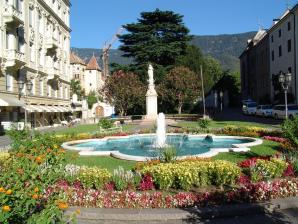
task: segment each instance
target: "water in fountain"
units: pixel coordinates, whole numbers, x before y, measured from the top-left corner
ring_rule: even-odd
[[[164,113],[159,113],[158,115],[157,122],[156,139],[156,140],[155,144],[156,148],[162,148],[166,146],[166,126],[165,117]]]

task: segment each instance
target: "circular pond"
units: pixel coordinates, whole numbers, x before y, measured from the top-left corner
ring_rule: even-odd
[[[109,137],[102,139],[95,139],[76,141],[64,143],[62,146],[66,149],[80,151],[80,155],[109,155],[123,159],[139,161],[143,161],[157,157],[158,157],[163,149],[158,148],[155,146],[156,136],[153,134],[148,134],[146,135],[135,135],[120,137]],[[253,138],[229,136],[215,136],[197,135],[167,134],[166,141],[166,147],[172,147],[176,150],[178,158],[184,158],[189,156],[206,157],[210,157],[215,155],[220,152],[237,151],[248,151],[250,146],[261,144],[262,140]]]

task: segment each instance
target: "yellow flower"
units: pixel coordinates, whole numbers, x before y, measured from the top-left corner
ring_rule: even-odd
[[[6,212],[12,211],[11,210],[10,206],[9,206],[6,205],[2,207],[2,209],[5,213]]]
[[[39,188],[37,187],[35,187],[34,190],[35,193],[39,192]]]
[[[75,213],[78,215],[81,213],[80,210],[81,209],[76,209]]]
[[[6,190],[2,187],[0,187],[0,193],[4,193]]]
[[[8,189],[6,192],[7,195],[11,195],[12,194],[12,190]]]

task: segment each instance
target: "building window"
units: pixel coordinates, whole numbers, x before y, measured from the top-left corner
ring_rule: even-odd
[[[283,56],[282,55],[282,46],[280,44],[279,49],[279,57]]]
[[[33,43],[30,43],[30,58],[31,62],[34,62],[35,60],[35,52]]]
[[[291,52],[291,39],[289,39],[287,43],[288,51],[289,52]]]
[[[279,31],[279,37],[281,37],[281,29],[279,29],[278,33]]]
[[[6,49],[10,49],[10,41],[9,43],[10,36],[8,31],[6,31]]]
[[[61,84],[60,89],[60,98],[63,99],[63,86]]]
[[[33,9],[29,7],[29,24],[32,28],[33,26],[33,17],[34,19],[33,13]]]
[[[34,95],[35,93],[35,79],[31,80],[32,84],[32,88],[30,92],[29,91],[29,95]]]
[[[274,60],[274,55],[275,57],[274,52],[273,50],[271,53],[271,58],[273,62]]]
[[[292,30],[291,29],[291,23],[289,22],[287,23],[288,31]]]
[[[65,90],[64,95],[65,99],[68,99],[68,90],[66,86],[65,88],[64,92]]]
[[[39,83],[39,95],[42,96],[44,95],[44,85],[43,80],[40,80]]]
[[[12,92],[13,90],[13,76],[10,74],[6,74],[6,91],[8,91]]]
[[[50,96],[51,98],[51,86],[52,85],[48,84],[48,94],[47,92],[49,98]]]
[[[272,44],[274,41],[274,36],[272,34],[271,39]]]

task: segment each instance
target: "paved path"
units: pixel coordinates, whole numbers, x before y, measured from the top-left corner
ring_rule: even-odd
[[[277,125],[282,123],[282,120],[276,120],[272,118],[265,118],[256,116],[248,115],[244,115],[241,110],[242,109],[236,108],[224,108],[223,112],[216,114],[214,118],[218,121],[242,121],[253,122],[262,124],[273,125]]]
[[[219,224],[282,224],[280,223],[293,224],[298,223],[298,197],[289,197],[291,198],[277,199],[265,203],[247,204],[236,204],[217,206],[202,208],[178,209],[108,209],[86,208],[80,208],[81,213],[78,217],[78,224],[93,224],[97,223],[118,224],[122,223],[123,224],[147,224],[151,223],[170,224],[202,223]],[[72,214],[73,211],[78,209],[73,207],[68,210],[66,214]]]

